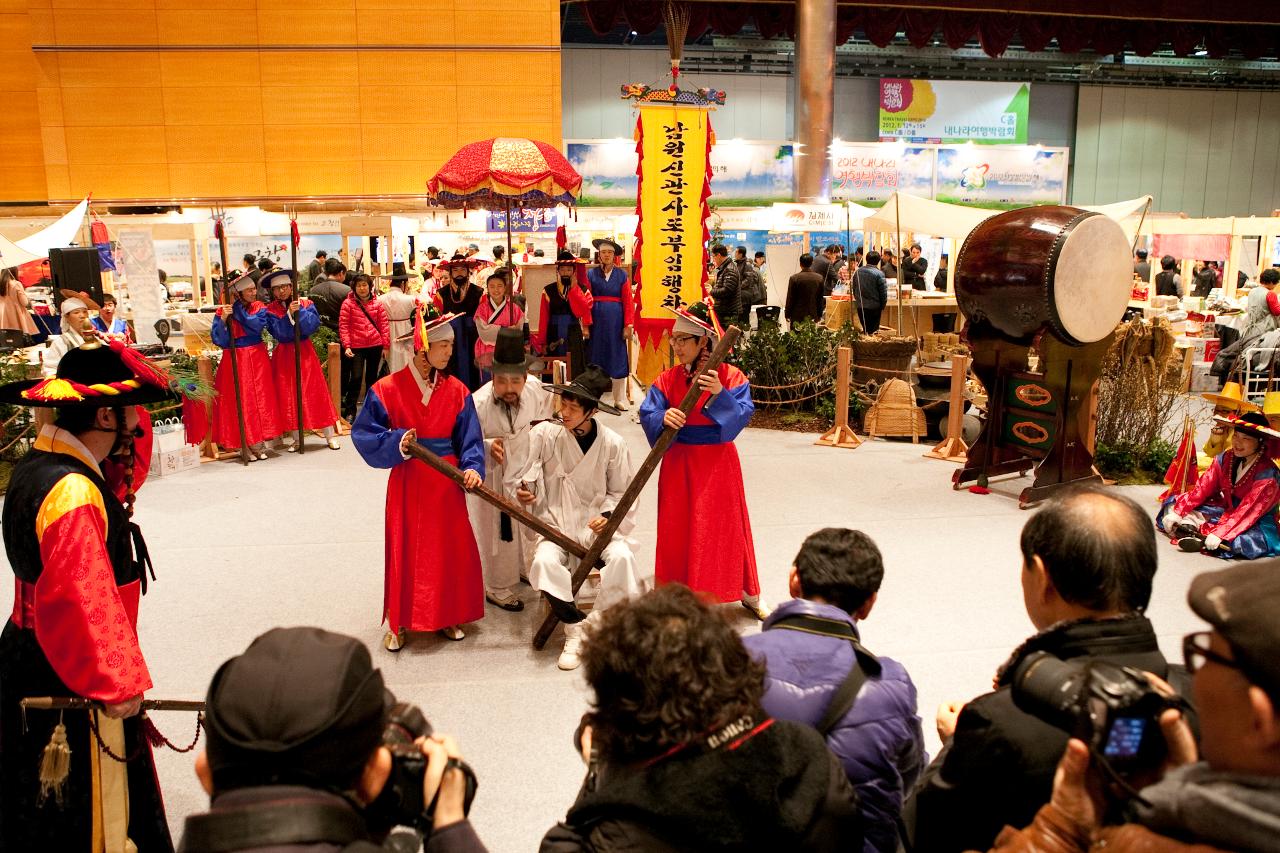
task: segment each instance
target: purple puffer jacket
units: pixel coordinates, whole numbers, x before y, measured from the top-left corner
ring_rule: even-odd
[[[827,735],[828,746],[839,759],[858,794],[866,829],[864,849],[865,853],[893,853],[897,848],[897,823],[906,790],[910,791],[929,759],[925,753],[915,687],[901,663],[878,656],[883,672],[865,683],[849,713]],[[837,688],[844,681],[855,661],[852,646],[847,640],[783,629],[769,630],[780,619],[799,614],[846,621],[857,627],[854,619],[837,607],[798,598],[781,604],[764,623],[762,633],[743,638],[751,654],[767,664],[766,691],[763,701],[764,710],[775,718],[799,722],[816,727],[824,715]]]

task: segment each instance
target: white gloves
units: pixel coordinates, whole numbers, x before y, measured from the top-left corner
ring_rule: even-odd
[[[1183,521],[1183,517],[1178,515],[1171,511],[1166,514],[1163,525],[1166,532],[1173,533],[1177,525]]]
[[[1215,534],[1206,535],[1204,542],[1204,549],[1207,551],[1212,552],[1218,549],[1223,544],[1221,538]]]

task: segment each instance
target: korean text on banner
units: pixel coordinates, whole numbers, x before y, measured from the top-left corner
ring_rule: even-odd
[[[708,109],[700,107],[659,105],[640,107],[636,135],[639,160],[638,216],[635,278],[638,286],[639,317],[636,324],[641,346],[637,370],[640,380],[650,382],[665,365],[660,352],[661,337],[672,325],[673,315],[667,310],[702,299],[707,274],[705,241],[710,189],[710,148],[714,141]]]

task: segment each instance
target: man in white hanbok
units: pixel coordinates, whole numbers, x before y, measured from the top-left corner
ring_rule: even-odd
[[[391,374],[410,364],[414,358],[413,343],[414,320],[418,302],[417,298],[407,293],[408,283],[412,277],[407,271],[404,262],[393,262],[393,274],[379,277],[391,284],[389,291],[377,298],[386,309],[390,322],[389,326],[391,344],[387,355],[388,369]]]
[[[526,355],[521,330],[513,328],[500,328],[496,337],[492,366],[493,380],[479,388],[472,397],[484,437],[486,464],[485,486],[513,501],[529,463],[532,424],[552,418],[552,396],[537,379],[527,374],[530,360]],[[524,606],[515,589],[527,569],[538,535],[474,494],[468,494],[469,512],[480,553],[487,601],[504,610],[518,613]]]
[[[604,526],[633,477],[634,469],[626,443],[618,434],[594,419],[597,410],[618,415],[618,410],[599,401],[602,394],[611,392],[612,380],[598,367],[592,364],[569,385],[551,387],[561,398],[560,422],[539,423],[531,432],[530,460],[516,497],[563,533],[587,547]],[[565,625],[565,643],[557,664],[562,671],[576,669],[586,622],[595,622],[603,610],[625,599],[642,594],[653,586],[653,571],[638,567],[627,535],[634,529],[636,509],[634,503],[602,554],[601,583],[590,615],[585,622],[574,604],[570,574],[579,561],[560,546],[539,537],[530,568],[529,583],[543,594]]]

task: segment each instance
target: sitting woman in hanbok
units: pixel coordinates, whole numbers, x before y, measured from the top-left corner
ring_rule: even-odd
[[[1280,528],[1277,524],[1276,512],[1280,497],[1280,472],[1275,461],[1280,454],[1280,433],[1270,428],[1263,413],[1215,415],[1215,421],[1232,428],[1230,449],[1220,454],[1189,491],[1167,499],[1156,519],[1157,527],[1168,533],[1181,550],[1192,552],[1199,551],[1218,557],[1251,559],[1280,556]]]

